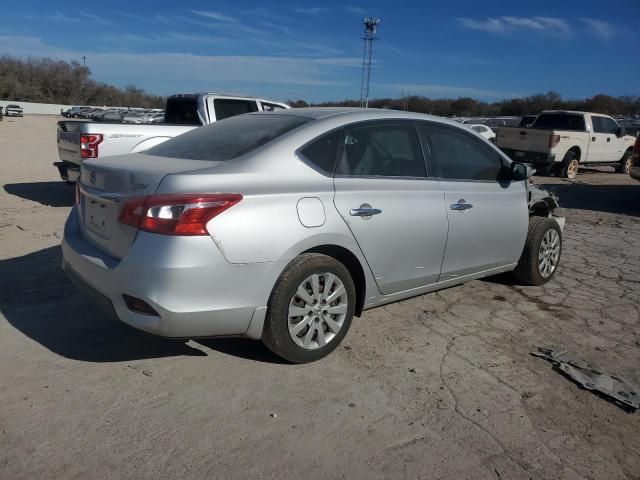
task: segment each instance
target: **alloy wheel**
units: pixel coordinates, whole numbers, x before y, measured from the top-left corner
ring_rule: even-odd
[[[313,350],[323,347],[332,341],[343,326],[348,310],[348,296],[344,285],[338,276],[332,273],[326,272],[312,274],[299,285],[290,302],[288,312],[288,328],[291,338],[299,347],[309,350]]]
[[[555,229],[549,229],[545,234],[540,245],[538,257],[538,268],[541,276],[548,279],[553,273],[557,266],[560,254],[560,237]]]

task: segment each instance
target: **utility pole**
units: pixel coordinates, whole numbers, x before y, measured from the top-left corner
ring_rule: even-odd
[[[367,17],[363,19],[365,28],[364,37],[363,36],[364,45],[361,87],[360,106],[364,108],[368,108],[368,102],[372,60],[372,45],[376,34],[377,26],[380,22],[380,19],[373,17]]]

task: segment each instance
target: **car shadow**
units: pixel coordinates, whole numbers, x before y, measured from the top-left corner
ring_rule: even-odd
[[[51,351],[66,358],[90,362],[116,362],[176,356],[206,356],[205,352],[187,345],[185,340],[164,339],[133,329],[95,308],[75,289],[61,269],[61,247],[51,247],[46,249],[20,257],[0,261],[0,311],[14,328]]]
[[[263,363],[280,364],[287,365],[289,362],[277,356],[266,347],[262,342],[243,338],[211,338],[209,339],[194,339],[194,341],[212,350],[232,356]]]
[[[66,358],[90,362],[117,362],[179,356],[207,356],[206,352],[189,344],[194,342],[209,349],[232,356],[258,362],[277,364],[288,364],[265,347],[261,342],[242,338],[219,338],[197,339],[169,339],[149,334],[132,328],[94,306],[75,288],[61,268],[62,253],[60,247],[56,246],[18,257],[0,261],[0,311],[14,328],[51,351]]]
[[[72,207],[75,201],[75,193],[74,186],[63,181],[54,181],[50,182],[41,182],[21,183],[5,184],[4,189],[7,193],[17,196],[21,198],[37,202],[43,205],[54,207]]]
[[[555,193],[559,198],[559,203],[562,208],[575,209],[640,217],[640,182],[636,185],[591,185],[577,182],[554,184],[541,182],[536,185],[543,189]]]

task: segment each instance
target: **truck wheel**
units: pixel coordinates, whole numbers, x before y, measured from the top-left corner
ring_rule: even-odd
[[[632,150],[627,150],[620,161],[619,165],[614,166],[617,173],[623,173],[628,175],[630,171],[631,167],[633,163],[632,154]]]
[[[557,270],[562,252],[562,232],[558,224],[554,219],[547,217],[530,217],[529,222],[528,233],[523,252],[513,275],[520,281],[530,285],[543,285],[551,279]]]
[[[578,172],[579,166],[579,162],[574,151],[570,151],[565,154],[562,163],[561,177],[572,179],[576,177]]]
[[[303,254],[294,259],[285,269],[277,281],[270,297],[262,338],[263,343],[275,354],[293,363],[305,363],[317,360],[331,353],[340,343],[349,329],[355,310],[356,296],[354,283],[348,270],[344,265],[331,257],[320,254]]]

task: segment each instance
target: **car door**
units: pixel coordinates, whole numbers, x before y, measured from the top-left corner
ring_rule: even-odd
[[[615,139],[615,135],[608,132],[606,126],[606,117],[591,115],[592,130],[591,135],[587,163],[592,162],[608,162],[610,157],[611,144],[612,138]]]
[[[447,244],[442,266],[440,281],[450,280],[516,263],[522,252],[528,230],[528,208],[525,181],[511,182],[505,178],[509,170],[509,162],[495,149],[482,140],[458,127],[421,121],[418,128],[422,139],[422,144],[427,148],[444,194],[449,227]]]
[[[410,121],[377,121],[359,123],[345,126],[342,133],[342,145],[335,171],[334,184],[335,191],[334,204],[356,239],[373,273],[382,294],[390,294],[434,283],[438,280],[447,237],[447,217],[444,205],[444,194],[437,181],[428,177],[424,158],[414,122]]]
[[[602,129],[607,139],[605,143],[605,157],[607,162],[615,162],[620,161],[625,151],[626,143],[623,137],[619,136],[620,126],[616,121],[608,117],[601,117],[601,121]]]

